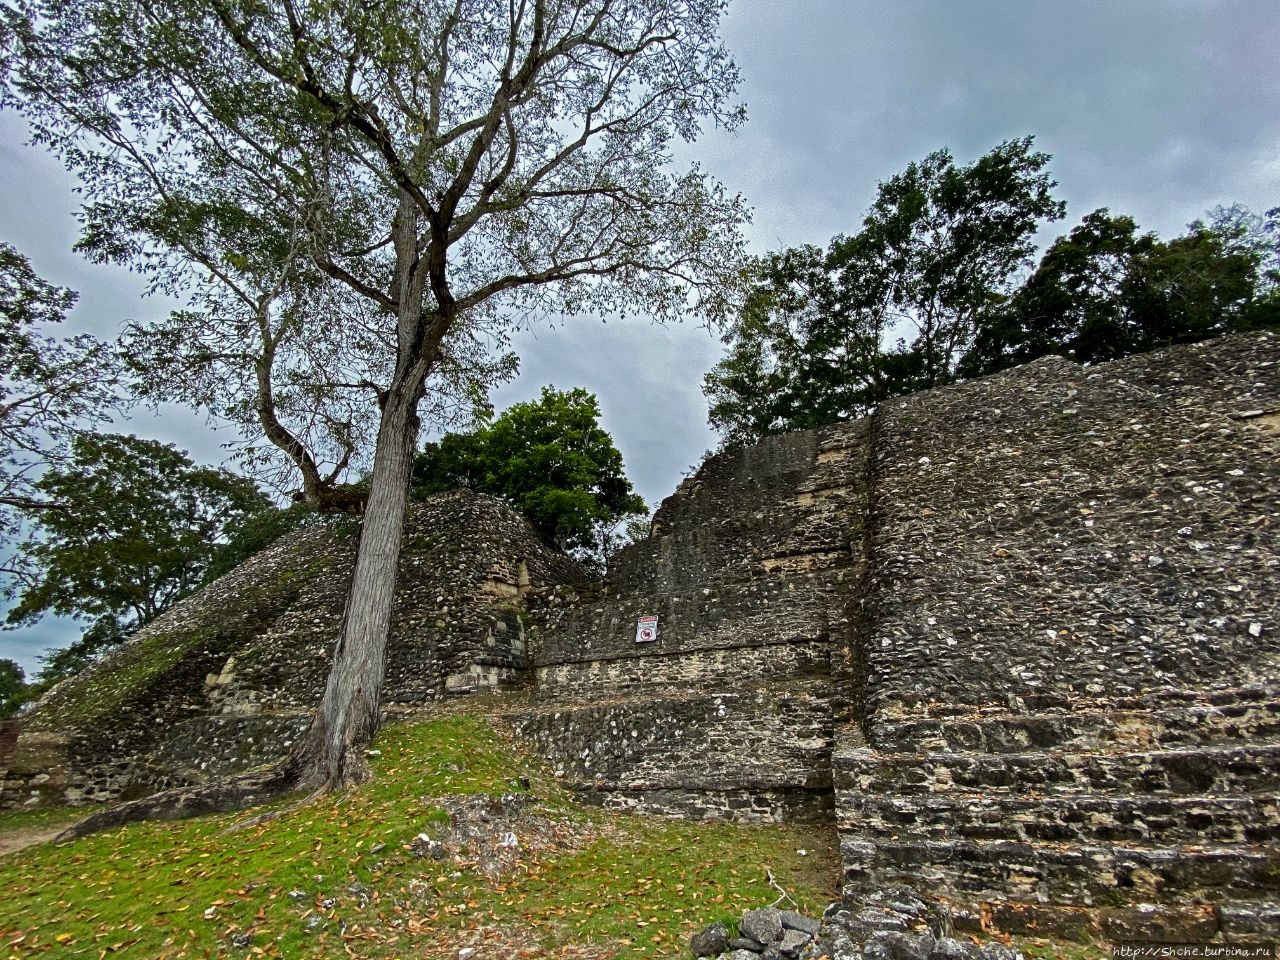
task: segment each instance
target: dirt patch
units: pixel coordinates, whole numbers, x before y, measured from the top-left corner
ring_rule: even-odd
[[[64,829],[66,825],[52,826],[41,825],[0,831],[0,856],[8,855],[29,846],[49,841],[55,837]]]

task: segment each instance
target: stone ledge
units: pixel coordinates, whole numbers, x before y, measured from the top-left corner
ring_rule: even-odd
[[[886,883],[914,883],[937,894],[965,899],[1016,899],[1070,906],[1114,905],[1115,900],[1181,905],[1191,901],[1221,902],[1270,901],[1280,892],[1280,853],[1242,845],[1160,848],[965,841],[873,842],[846,833],[840,840],[847,888],[852,893]]]
[[[900,836],[916,840],[1006,840],[1015,842],[1126,843],[1216,843],[1241,844],[1280,842],[1280,800],[1275,793],[1232,797],[1148,795],[1100,795],[1096,794],[992,797],[984,793],[901,796],[873,796],[840,790],[840,826],[869,839],[896,839]]]
[[[1021,753],[1030,750],[1153,749],[1219,745],[1244,740],[1280,740],[1280,691],[1268,691],[1265,698],[1220,704],[1197,703],[1138,711],[1100,707],[1079,711],[908,719],[894,723],[881,718],[876,727],[876,747],[890,752],[927,751],[974,751],[992,753]]]
[[[867,748],[837,750],[832,759],[838,788],[865,793],[902,794],[986,792],[992,794],[1011,794],[1026,791],[1069,795],[1080,791],[1184,794],[1280,791],[1280,743],[1262,745],[1136,752],[1024,753],[989,754],[956,752],[884,753]]]

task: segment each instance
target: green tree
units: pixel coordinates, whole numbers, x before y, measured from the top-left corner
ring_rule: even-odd
[[[886,398],[945,382],[954,376],[959,358],[1009,291],[1011,276],[1029,260],[1038,226],[1061,217],[1065,206],[1051,197],[1053,182],[1044,170],[1050,157],[1032,150],[1032,138],[1004,142],[968,166],[957,167],[949,151],[939,150],[882,184],[859,232],[835,238],[825,252],[811,246],[787,250],[756,263],[746,305],[725,336],[728,353],[703,381],[713,427],[721,433],[723,447],[741,446],[777,432],[811,427],[867,413]]]
[[[1275,211],[1258,218],[1239,206],[1215,211],[1208,221],[1196,220],[1182,236],[1164,242],[1154,233],[1139,233],[1135,220],[1099,208],[1048,247],[1035,270],[1007,302],[991,312],[961,366],[967,376],[988,373],[1054,353],[1081,362],[1105,361],[1171,344],[1279,323],[1276,266],[1280,238]]]
[[[1006,304],[992,312],[962,364],[965,374],[972,376],[1024,363],[1055,352],[1080,361],[1109,359],[1133,352],[1143,336],[1129,304],[1136,278],[1135,263],[1149,254],[1159,241],[1153,234],[1139,235],[1133,218],[1112,215],[1105,207],[1087,215],[1078,226],[1049,246],[1037,267]]]
[[[251,482],[221,470],[198,466],[173,446],[129,436],[82,434],[73,439],[67,462],[51,466],[34,485],[40,494],[63,508],[43,511],[36,516],[34,536],[24,545],[23,557],[33,573],[7,617],[9,624],[28,623],[48,612],[111,623],[95,634],[95,643],[107,635],[118,639],[125,629],[146,623],[199,585],[217,546],[246,515],[265,506],[267,501]]]
[[[0,243],[0,549],[19,540],[23,514],[57,509],[58,505],[44,497],[34,486],[45,465],[63,461],[72,438],[85,426],[106,421],[117,400],[114,390],[117,380],[114,359],[106,346],[86,335],[59,339],[49,335],[47,330],[62,321],[77,299],[72,291],[50,285],[36,274],[28,259],[9,244]],[[5,559],[0,571],[14,577],[20,572],[11,559]],[[6,577],[6,594],[12,590],[12,581]]]
[[[721,434],[723,448],[741,447],[768,435],[795,429],[804,429],[864,414],[885,398],[917,388],[923,373],[919,355],[902,343],[889,347],[883,345],[891,320],[884,277],[864,234],[834,239],[825,254],[813,246],[790,249],[757,262],[752,287],[740,316],[725,335],[728,353],[704,379],[703,390],[708,399],[710,424]]]
[[[21,705],[26,700],[27,686],[25,682],[25,674],[21,666],[11,659],[0,659],[0,720],[13,716]]]
[[[890,309],[915,333],[909,347],[922,357],[926,387],[946,382],[954,376],[956,364],[973,339],[985,316],[1007,296],[1014,273],[1029,262],[1034,249],[1034,235],[1043,223],[1062,219],[1066,205],[1051,196],[1055,183],[1045,171],[1050,155],[1032,150],[1033,137],[1004,142],[967,167],[956,167],[949,150],[936,151],[879,186],[877,197],[862,230],[883,275]]]
[[[563,391],[544,386],[540,400],[514,404],[488,424],[471,433],[448,433],[437,443],[427,443],[415,461],[413,473],[414,495],[419,497],[460,486],[497,496],[520,510],[543,537],[559,547],[599,560],[607,550],[609,532],[630,516],[646,511],[645,502],[634,493],[611,435],[599,426],[600,409],[596,396],[582,389]]]
[[[737,272],[745,207],[698,169],[670,173],[671,141],[696,138],[705,120],[733,128],[743,115],[731,98],[739,76],[717,36],[724,0],[474,0],[345,0],[303,7],[288,0],[91,0],[76,4],[17,0],[5,9],[10,70],[4,101],[24,110],[39,142],[49,144],[80,173],[103,222],[172,182],[217,188],[227,166],[245,170],[274,201],[291,206],[301,245],[317,268],[367,303],[352,321],[351,349],[372,350],[377,418],[369,498],[347,606],[328,684],[310,730],[272,782],[279,788],[343,786],[366,778],[365,749],[378,726],[385,656],[411,464],[428,377],[447,359],[451,334],[474,317],[644,309],[657,318],[724,314]],[[132,176],[137,156],[111,140],[129,139],[159,176]]]

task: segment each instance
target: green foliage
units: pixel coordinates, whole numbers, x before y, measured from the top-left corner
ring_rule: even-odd
[[[173,446],[129,436],[83,434],[73,439],[67,462],[50,467],[35,485],[37,491],[58,508],[45,510],[36,517],[36,534],[25,546],[23,555],[31,570],[31,580],[8,615],[9,624],[31,622],[46,611],[87,618],[117,618],[141,625],[199,586],[219,543],[247,514],[265,508],[266,500],[251,482],[218,469],[199,467]],[[104,626],[99,639],[121,632],[117,624]]]
[[[704,380],[711,425],[721,433],[723,448],[740,447],[777,432],[809,428],[864,414],[883,399],[918,387],[924,375],[921,354],[900,342],[890,349],[882,346],[891,319],[882,284],[869,261],[875,254],[865,235],[835,239],[825,254],[812,246],[787,250],[756,262],[753,286],[740,316],[724,338],[730,350]]]
[[[1054,353],[1081,362],[1105,361],[1175,343],[1280,323],[1280,280],[1276,265],[1280,258],[1280,207],[1261,218],[1238,206],[1215,211],[1208,222],[1194,221],[1184,235],[1165,242],[1153,233],[1140,234],[1132,217],[1112,215],[1105,207],[1089,214],[1069,234],[1051,243],[1034,272],[1006,303],[994,311],[961,365],[967,376],[988,373]]]
[[[757,262],[747,303],[725,338],[730,352],[703,381],[712,423],[728,446],[738,446],[784,430],[807,428],[863,414],[886,398],[941,383],[953,378],[957,361],[991,309],[1005,298],[1011,276],[1031,256],[1034,231],[1045,221],[1061,218],[1064,204],[1051,198],[1052,181],[1044,170],[1050,157],[1031,150],[1032,138],[1004,142],[969,166],[958,168],[947,150],[937,151],[879,186],[877,197],[858,234],[834,239],[825,253],[811,246],[787,250]]]
[[[27,258],[9,244],[0,243],[0,547],[19,536],[21,513],[44,509],[48,504],[33,485],[44,465],[61,460],[72,437],[83,427],[106,420],[115,402],[116,371],[113,359],[106,347],[87,335],[61,339],[49,336],[46,329],[62,321],[78,297],[72,291],[52,286],[37,275]],[[6,561],[0,572],[11,574],[15,572]]]
[[[957,168],[948,150],[937,151],[879,186],[878,196],[864,222],[863,233],[890,309],[916,332],[910,346],[923,360],[923,385],[930,387],[952,379],[959,357],[970,344],[984,316],[1005,298],[1012,275],[1031,260],[1035,234],[1042,224],[1063,218],[1066,204],[1051,196],[1055,183],[1045,171],[1050,155],[1032,150],[1033,137],[1004,142],[967,167]]]
[[[26,691],[25,674],[21,666],[11,659],[0,659],[0,719],[12,716],[25,700],[24,695]]]
[[[542,536],[563,549],[583,550],[598,555],[609,532],[628,516],[646,511],[644,502],[633,490],[611,436],[599,426],[600,409],[596,397],[583,389],[564,391],[544,386],[540,400],[515,404],[481,429],[465,434],[446,434],[440,442],[426,444],[413,465],[413,495],[418,498],[462,486],[502,498],[524,513]]]
[[[1003,143],[967,167],[957,167],[948,151],[939,150],[883,183],[859,233],[834,238],[826,251],[810,246],[786,250],[755,262],[746,304],[726,335],[727,354],[703,380],[712,422],[726,447],[742,446],[768,435],[867,414],[883,399],[964,377],[981,375],[1055,353],[1086,363],[1112,359],[1164,345],[1280,323],[1280,207],[1259,216],[1240,206],[1220,208],[1171,241],[1139,233],[1133,219],[1098,209],[1046,250],[1034,272],[1017,288],[1011,284],[1016,271],[1030,263],[1036,229],[1063,216],[1064,204],[1052,198],[1047,155],[1033,151],[1031,137]]]

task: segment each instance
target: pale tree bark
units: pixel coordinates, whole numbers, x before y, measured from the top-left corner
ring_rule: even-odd
[[[387,639],[389,635],[408,494],[409,475],[418,432],[416,392],[388,397],[378,437],[372,483],[344,618],[324,694],[302,748],[299,775],[308,787],[334,788],[360,782],[369,778],[364,752],[379,727]]]
[[[398,305],[396,374],[390,388],[380,396],[381,414],[369,495],[343,621],[324,694],[306,737],[285,764],[296,772],[301,785],[323,790],[343,788],[369,779],[365,751],[379,728],[387,643],[389,639],[412,462],[420,425],[417,412],[427,377],[438,356],[440,345],[458,312],[448,288],[443,256],[422,258],[418,232],[420,217],[414,198],[402,188],[393,230],[396,259],[394,286]],[[425,287],[430,283],[437,310],[425,311]],[[434,235],[448,232],[437,217],[432,225]]]

